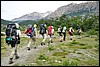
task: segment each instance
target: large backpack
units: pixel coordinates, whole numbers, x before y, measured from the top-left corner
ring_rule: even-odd
[[[27,34],[27,36],[30,36],[31,37],[35,35],[35,29],[34,31],[35,28],[33,26],[32,28],[28,28],[29,30]],[[31,32],[32,32],[32,33],[31,34]]]
[[[65,33],[66,31],[66,27],[63,27],[62,32]]]
[[[52,35],[53,34],[52,30],[52,26],[49,26],[48,29],[48,35]]]
[[[7,44],[16,43],[17,44],[21,43],[19,42],[19,38],[17,34],[17,29],[15,24],[8,24],[6,27],[6,32],[5,30],[6,34],[6,39],[5,39]]]
[[[45,28],[44,24],[40,24],[40,34],[44,34],[45,32]]]

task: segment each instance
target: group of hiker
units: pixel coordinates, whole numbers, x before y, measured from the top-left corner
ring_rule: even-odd
[[[17,23],[13,24],[8,24],[6,30],[6,42],[7,44],[11,44],[12,50],[9,62],[9,64],[13,63],[13,58],[15,54],[15,59],[18,59],[19,57],[17,53],[17,47],[19,43],[20,45],[21,31],[19,29],[19,24]],[[48,43],[53,43],[54,28],[55,27],[51,25],[51,26],[46,27],[46,24],[40,24],[40,29],[39,34],[41,34],[43,39],[41,42],[41,46],[46,45],[46,41],[45,43],[47,36],[48,33],[49,39]],[[29,40],[27,47],[28,51],[30,50],[30,46],[32,43],[33,41],[34,43],[34,48],[36,49],[37,44],[36,46],[36,40],[38,33],[37,29],[37,25],[35,23],[34,25],[30,24],[26,27],[28,28],[24,31],[24,35],[25,34],[30,37]],[[66,33],[67,31],[66,26],[61,27],[63,26],[59,26],[57,33],[58,33],[60,38],[59,37],[60,41],[61,42],[62,42],[66,40]],[[74,31],[72,27],[70,27],[70,30],[69,28],[68,32],[70,36],[70,40],[72,40],[74,33]],[[81,29],[82,28],[78,29],[78,33],[80,36],[81,32]]]

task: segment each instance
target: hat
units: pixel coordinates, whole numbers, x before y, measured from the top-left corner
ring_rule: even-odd
[[[32,24],[28,24],[28,28],[31,28],[32,26]]]

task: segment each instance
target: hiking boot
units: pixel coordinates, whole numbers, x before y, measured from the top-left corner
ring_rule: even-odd
[[[43,44],[44,45],[45,45],[44,41]]]
[[[29,51],[30,49],[30,47],[26,47],[28,48]]]
[[[41,45],[45,45],[44,41],[43,43],[42,41]]]
[[[62,42],[62,40],[59,41]]]
[[[10,58],[9,63],[10,64],[14,63],[13,62],[12,59],[14,58]]]
[[[41,43],[41,47],[43,44],[44,43]]]
[[[15,59],[18,59],[19,57],[20,56],[15,56]]]
[[[72,38],[69,39],[72,40]]]
[[[52,39],[51,42],[52,43],[53,43]]]
[[[36,47],[33,48],[36,49]]]

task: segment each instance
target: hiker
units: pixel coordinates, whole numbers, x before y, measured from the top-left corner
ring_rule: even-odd
[[[36,34],[37,30],[36,32],[36,27],[37,25],[35,23],[33,28],[32,25],[32,24],[29,24],[27,30],[23,33],[30,37],[29,42],[27,47],[29,51],[30,50],[30,46],[33,40],[34,44],[35,46],[36,45]],[[36,46],[33,48],[35,49],[36,47]]]
[[[66,37],[66,26],[64,26],[62,31],[63,35],[63,41],[65,41]]]
[[[48,29],[48,34],[50,38],[48,43],[53,43],[52,39],[53,33],[54,35],[54,30],[53,26],[49,26]]]
[[[60,26],[58,29],[57,33],[59,34],[60,38],[60,42],[64,41],[63,40],[62,33],[62,29],[64,29]]]
[[[7,44],[11,44],[11,49],[12,47],[11,52],[10,59],[9,60],[9,64],[12,64],[13,63],[13,59],[15,55],[15,59],[18,59],[19,57],[17,51],[17,47],[19,43],[20,45],[21,32],[19,29],[19,24],[17,23],[13,24],[9,23],[6,28],[6,42]]]
[[[74,33],[73,35],[74,31],[72,27],[71,26],[68,32],[70,36],[70,40],[72,40]]]
[[[77,31],[77,35],[78,34],[80,38],[82,38],[81,35],[82,31],[80,27]]]
[[[40,32],[38,32],[42,35],[43,39],[41,43],[41,45],[45,45],[45,41],[47,36],[46,35],[46,24],[40,24]]]

